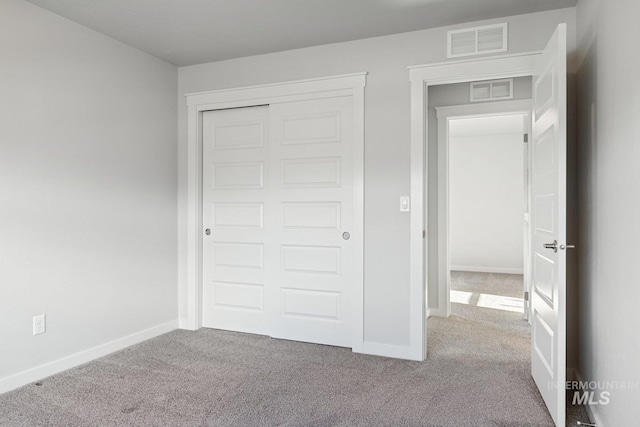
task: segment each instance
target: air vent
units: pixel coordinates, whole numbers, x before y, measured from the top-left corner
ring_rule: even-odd
[[[507,23],[494,25],[477,27],[451,31],[448,32],[448,58],[483,54],[488,53],[503,52],[507,51]]]
[[[473,102],[489,101],[511,99],[513,98],[513,79],[505,79],[501,80],[476,82],[470,83],[470,101]]]

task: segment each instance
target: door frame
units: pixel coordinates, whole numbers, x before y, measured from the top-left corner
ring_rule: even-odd
[[[438,306],[429,308],[429,316],[444,317],[449,317],[451,310],[450,294],[451,290],[450,273],[450,229],[449,146],[449,124],[451,120],[474,117],[485,117],[514,115],[531,117],[532,100],[528,99],[520,100],[492,102],[441,107],[436,107],[436,114],[438,125],[438,158],[437,163],[438,179]],[[523,185],[531,182],[528,178],[530,157],[528,144],[522,140],[523,146],[527,148],[525,174],[523,178]],[[524,261],[525,289],[529,291],[528,287],[526,259]],[[529,207],[530,188],[527,184],[525,198]],[[529,236],[524,241],[525,246],[530,241]],[[526,226],[526,234],[530,234],[530,229]],[[523,135],[527,133],[528,129],[523,129]],[[523,257],[526,253],[523,246]],[[523,223],[523,234],[525,233]]]
[[[196,330],[202,328],[202,196],[202,113],[206,111],[253,106],[345,96],[351,96],[353,100],[354,126],[353,152],[354,222],[352,237],[354,241],[355,278],[352,307],[352,347],[354,352],[362,352],[364,335],[364,95],[367,73],[356,73],[319,78],[186,94],[187,112],[187,177],[186,214],[181,214],[181,218],[186,226],[186,252],[185,261],[186,283],[178,288],[180,307],[186,306],[186,312],[180,312],[179,328],[190,330]]]
[[[428,304],[427,297],[427,287],[428,259],[425,248],[428,237],[426,227],[428,204],[427,182],[428,174],[427,162],[428,126],[427,114],[428,104],[428,86],[534,75],[535,62],[541,55],[540,51],[520,54],[497,56],[414,66],[408,67],[411,87],[411,155],[410,175],[411,201],[410,228],[410,341],[411,351],[417,360],[424,360],[427,355],[427,339],[426,316]]]

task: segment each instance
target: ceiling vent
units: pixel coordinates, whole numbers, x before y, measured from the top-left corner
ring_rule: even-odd
[[[512,99],[513,97],[513,79],[503,79],[501,80],[474,82],[470,84],[470,101],[473,102],[490,101]]]
[[[451,31],[448,32],[448,49],[447,54],[448,58],[459,57],[489,53],[502,52],[507,52],[507,40],[508,33],[507,23],[493,25],[484,26]]]

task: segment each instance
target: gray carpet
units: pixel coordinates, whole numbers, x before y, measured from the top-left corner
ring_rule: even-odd
[[[553,426],[529,373],[529,345],[528,328],[516,313],[504,314],[494,310],[456,304],[451,319],[429,319],[429,360],[421,363],[354,354],[347,349],[271,339],[266,337],[214,330],[176,331],[0,396],[0,426],[359,426]],[[576,425],[573,417],[568,425]]]

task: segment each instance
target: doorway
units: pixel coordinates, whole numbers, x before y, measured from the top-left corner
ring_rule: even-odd
[[[411,220],[410,265],[411,272],[410,287],[416,301],[412,300],[411,328],[412,345],[422,350],[422,359],[426,358],[427,345],[426,306],[428,302],[425,276],[429,276],[429,266],[425,262],[426,212],[429,207],[429,181],[425,181],[425,174],[429,169],[429,155],[425,145],[430,127],[426,120],[427,88],[435,85],[522,76],[533,76],[533,107],[531,140],[532,150],[531,186],[532,190],[531,246],[532,292],[531,323],[531,374],[556,425],[564,427],[565,423],[566,340],[566,251],[569,247],[566,242],[567,76],[567,24],[559,24],[542,53],[534,53],[410,67],[411,93],[411,196],[414,201]]]
[[[437,118],[437,171],[431,171],[432,179],[437,180],[436,207],[429,211],[430,225],[437,230],[437,244],[430,245],[429,315],[447,317],[451,314],[451,271],[519,275],[520,287],[504,294],[517,299],[503,302],[522,307],[518,310],[525,319],[529,318],[528,296],[530,291],[530,171],[530,146],[527,142],[531,112],[531,80],[528,76],[516,79],[516,95],[522,99],[514,101],[434,107]],[[434,104],[438,105],[454,85],[440,85],[430,89]],[[463,297],[454,293],[458,300]]]
[[[439,145],[446,151],[444,170],[438,174],[446,181],[441,186],[444,190],[444,221],[440,221],[446,228],[438,232],[444,246],[443,261],[445,282],[446,312],[464,316],[482,316],[499,321],[519,323],[519,319],[526,316],[525,298],[528,280],[526,264],[529,235],[528,218],[529,194],[528,181],[528,147],[523,137],[526,133],[525,125],[529,116],[520,112],[496,115],[462,116],[449,116],[444,121],[446,141],[440,141]]]
[[[530,361],[530,343],[531,329],[524,319],[524,280],[526,252],[529,232],[525,216],[529,203],[529,146],[525,141],[531,109],[532,77],[514,78],[514,100],[474,103],[469,101],[469,83],[446,84],[429,87],[429,122],[434,123],[428,147],[437,149],[437,163],[428,176],[437,182],[435,193],[430,200],[436,200],[434,208],[428,212],[437,232],[435,251],[429,254],[433,275],[436,298],[430,299],[429,326],[430,335],[429,355],[436,357],[443,354],[473,355],[473,359],[487,368],[498,360],[513,369],[526,369]]]
[[[513,95],[517,100],[473,104],[459,95],[462,91],[468,93],[469,83],[438,85],[429,88],[430,150],[436,151],[437,160],[429,172],[427,180],[431,181],[430,204],[427,214],[430,234],[435,237],[428,242],[427,261],[429,267],[428,282],[429,316],[449,317],[451,310],[451,270],[490,273],[506,273],[522,275],[520,288],[509,296],[524,299],[530,287],[529,272],[529,195],[530,145],[524,141],[529,132],[529,118],[531,114],[531,77],[514,78]],[[509,223],[509,235],[495,229]],[[523,305],[522,314],[527,319],[528,308]],[[452,229],[451,216],[456,226]],[[456,184],[452,190],[451,182]]]

